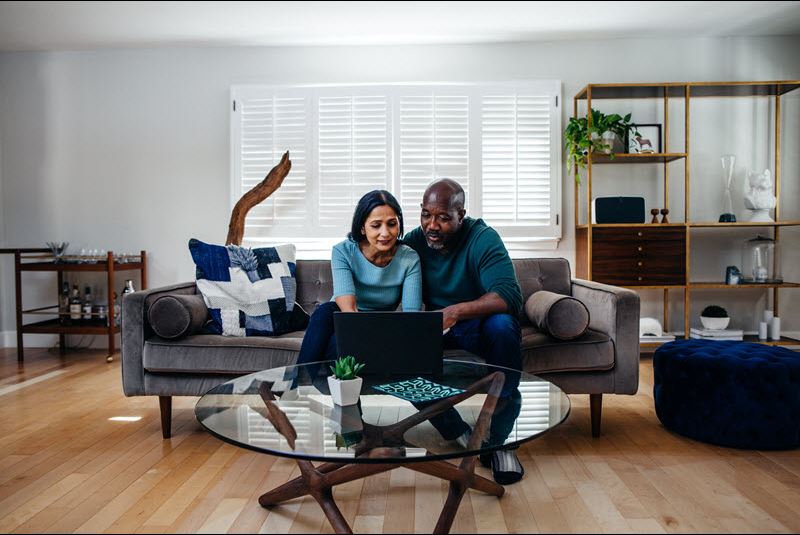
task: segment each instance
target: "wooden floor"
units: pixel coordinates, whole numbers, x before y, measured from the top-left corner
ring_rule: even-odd
[[[259,532],[263,533],[332,532],[317,504],[309,499],[291,502],[268,511],[257,505],[256,496],[298,474],[293,462],[229,446],[202,431],[192,415],[195,398],[175,398],[172,440],[161,439],[158,403],[154,397],[127,398],[122,395],[119,360],[108,365],[102,352],[76,352],[62,358],[45,350],[27,350],[25,367],[18,367],[14,349],[0,349],[0,532],[152,533]],[[605,396],[602,438],[590,437],[588,396],[572,396],[573,410],[567,422],[552,433],[519,449],[527,476],[498,499],[469,491],[462,503],[452,532],[656,532],[800,532],[800,451],[758,452],[719,448],[686,439],[663,430],[654,415],[652,396],[652,360],[642,359],[640,393],[636,396]],[[401,469],[336,488],[337,501],[356,532],[431,532],[447,491],[440,480]],[[141,417],[134,421],[110,420],[114,417]]]

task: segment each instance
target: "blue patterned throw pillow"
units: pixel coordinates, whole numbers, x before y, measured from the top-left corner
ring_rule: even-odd
[[[207,328],[211,332],[228,336],[271,336],[304,329],[308,321],[308,316],[296,302],[295,247],[291,244],[252,249],[232,245],[226,246],[208,244],[192,238],[189,242],[189,248],[196,267],[196,278],[197,286],[209,310],[212,320]]]

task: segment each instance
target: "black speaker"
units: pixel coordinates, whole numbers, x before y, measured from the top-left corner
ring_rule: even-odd
[[[643,197],[631,197],[616,196],[612,197],[598,197],[593,200],[592,212],[593,216],[593,224],[628,223],[642,224],[646,222],[645,202]]]

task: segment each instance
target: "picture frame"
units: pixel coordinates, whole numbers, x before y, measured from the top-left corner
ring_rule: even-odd
[[[626,138],[626,145],[628,149],[628,153],[637,154],[662,153],[662,142],[661,140],[662,124],[637,124],[628,131]],[[633,136],[633,129],[639,132],[640,136]]]

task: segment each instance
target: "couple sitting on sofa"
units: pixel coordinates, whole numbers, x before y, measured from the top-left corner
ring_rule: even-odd
[[[444,344],[445,349],[464,349],[482,357],[490,364],[518,370],[522,368],[520,343],[521,333],[517,317],[522,306],[522,295],[512,262],[498,234],[481,220],[465,217],[465,195],[461,186],[453,180],[445,179],[432,183],[423,195],[420,225],[403,237],[403,215],[397,200],[388,191],[376,190],[366,194],[356,206],[349,238],[333,247],[332,253],[333,295],[331,302],[320,305],[311,318],[299,353],[298,364],[336,359],[336,348],[333,315],[336,311],[394,310],[401,303],[404,311],[419,311],[424,300],[427,310],[441,310],[443,314]],[[519,409],[518,394],[514,381],[508,381],[501,396],[506,399],[492,420],[489,442],[502,443],[510,430],[504,422],[513,421]],[[514,452],[506,449],[481,460],[485,465],[491,463],[494,478],[501,484],[514,483],[522,477],[523,469]],[[430,420],[445,439],[455,440],[466,447],[471,430],[454,409]]]

